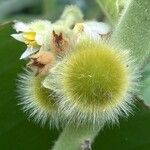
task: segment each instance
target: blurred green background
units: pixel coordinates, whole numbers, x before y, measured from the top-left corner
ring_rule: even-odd
[[[82,10],[85,16],[84,20],[96,18],[100,21],[105,19],[105,15],[100,8],[97,3],[93,0],[27,0],[0,0],[0,56],[0,120],[0,150],[46,150],[50,149],[56,140],[61,130],[51,129],[49,130],[48,126],[43,128],[38,125],[27,119],[27,115],[22,112],[21,107],[17,105],[18,102],[16,90],[16,83],[17,75],[22,72],[22,68],[25,66],[24,62],[19,60],[19,58],[26,46],[14,40],[9,36],[14,32],[12,29],[12,23],[9,21],[16,20],[31,21],[34,19],[43,19],[45,18],[54,21],[58,19],[63,10],[65,5],[74,4],[78,5]],[[108,126],[103,129],[96,139],[93,145],[93,150],[121,150],[150,150],[150,110],[144,107],[139,104],[138,103],[134,114],[127,119],[120,120],[120,125],[112,126]]]

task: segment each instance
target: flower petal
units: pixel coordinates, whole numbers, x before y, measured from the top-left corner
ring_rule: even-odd
[[[18,34],[11,34],[12,37],[17,40],[23,42],[25,42],[25,40],[22,33]]]
[[[104,34],[108,34],[106,33],[110,32],[110,26],[107,24],[103,22],[89,21],[90,22],[86,22],[84,25],[84,31],[88,33],[89,32],[91,32],[103,35]]]
[[[32,54],[38,51],[40,49],[38,48],[28,47],[25,51],[21,56],[20,59],[26,59],[27,58]]]
[[[102,37],[103,35],[107,35],[111,30],[110,24],[109,26],[107,23],[94,21],[86,21],[88,22],[78,23],[76,24],[73,30],[74,30],[74,31],[77,35],[78,39],[77,40],[78,43],[80,40],[80,39],[87,38],[89,38],[97,42],[101,42],[99,41],[103,40]]]
[[[42,45],[43,43],[44,37],[43,36],[45,35],[40,34],[36,34],[35,38],[35,42],[36,41],[38,45]]]
[[[17,22],[14,24],[14,28],[17,32],[21,31],[22,32],[26,32],[30,31],[29,28],[28,24],[26,24],[22,22]]]
[[[29,28],[33,31],[37,33],[44,33],[51,29],[52,25],[50,21],[46,20],[36,20],[34,21],[29,24]]]

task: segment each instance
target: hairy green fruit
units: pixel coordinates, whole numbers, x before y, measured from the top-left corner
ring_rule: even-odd
[[[39,76],[35,76],[34,73],[32,73],[28,71],[26,71],[26,73],[21,75],[18,83],[18,89],[19,97],[21,101],[19,104],[23,106],[23,110],[29,114],[29,118],[32,117],[33,117],[36,122],[40,122],[43,126],[46,122],[49,122],[49,125],[52,126],[56,125],[58,127],[59,122],[58,119],[58,107],[56,103],[55,102],[55,98],[51,91],[51,90],[44,88],[41,83],[44,78],[44,77]]]
[[[110,103],[116,103],[123,95],[127,88],[129,83],[128,78],[128,74],[125,64],[119,59],[121,59],[119,55],[113,51],[111,51],[107,50],[107,48],[100,46],[95,46],[93,47],[86,47],[85,51],[84,48],[80,47],[80,50],[74,53],[65,64],[63,72],[63,79],[62,84],[63,82],[64,91],[68,92],[67,95],[69,97],[73,100],[76,99],[76,103],[81,103],[78,105],[84,105],[88,104],[92,107],[103,107],[104,110]],[[93,108],[88,108],[91,109]]]
[[[92,41],[86,40],[82,40],[76,47],[73,53],[68,56],[60,63],[53,70],[51,76],[47,77],[43,84],[56,92],[60,98],[59,101],[59,105],[63,113],[64,111],[67,117],[68,115],[69,121],[73,120],[78,123],[85,123],[89,122],[93,124],[99,124],[104,121],[105,122],[114,122],[118,121],[118,116],[121,115],[123,116],[128,114],[131,110],[130,106],[133,102],[131,96],[132,91],[133,93],[133,87],[135,88],[136,83],[137,79],[136,72],[136,68],[131,61],[127,58],[129,57],[128,52],[124,51],[119,51],[105,44],[98,44]]]

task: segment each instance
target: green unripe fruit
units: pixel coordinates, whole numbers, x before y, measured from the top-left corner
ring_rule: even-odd
[[[136,67],[131,62],[127,51],[120,51],[113,48],[105,44],[98,44],[92,41],[87,40],[83,40],[76,46],[74,51],[69,55],[52,70],[50,76],[46,78],[44,82],[44,86],[49,88],[55,91],[60,98],[58,102],[61,111],[66,115],[70,122],[74,121],[78,123],[85,123],[100,124],[102,121],[107,122],[114,122],[118,121],[118,116],[123,115],[121,116],[127,115],[131,110],[130,106],[134,103],[131,97],[131,93],[133,93],[133,87],[135,90],[135,85],[137,85]]]
[[[76,103],[79,103],[79,106],[90,105],[89,109],[93,109],[95,107],[100,107],[104,109],[109,105],[115,103],[124,95],[124,91],[126,91],[129,84],[128,77],[128,72],[126,64],[122,62],[122,61],[119,54],[114,51],[110,51],[108,48],[101,45],[99,46],[95,45],[97,46],[87,48],[85,50],[84,47],[80,47],[69,59],[65,64],[62,78],[63,78],[62,82],[64,91],[70,99],[71,100],[77,100]]]
[[[51,90],[44,88],[41,84],[44,78],[45,77],[39,76],[35,76],[34,73],[27,71],[26,72],[26,73],[21,75],[18,83],[18,90],[20,101],[21,101],[20,104],[23,108],[23,110],[29,114],[29,119],[30,117],[34,118],[35,122],[40,122],[43,126],[47,121],[51,127],[55,125],[58,127],[59,122],[58,117],[58,107],[56,103],[55,102],[55,98]]]

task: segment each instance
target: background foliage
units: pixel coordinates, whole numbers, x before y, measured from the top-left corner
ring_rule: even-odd
[[[1,21],[0,30],[0,67],[1,65],[0,74],[0,149],[3,150],[46,150],[51,148],[57,138],[60,131],[53,129],[49,130],[48,126],[43,128],[39,126],[28,120],[26,114],[23,113],[21,109],[17,104],[18,102],[16,90],[16,83],[17,75],[21,72],[25,62],[19,60],[20,55],[23,51],[25,49],[24,45],[16,41],[10,37],[10,34],[14,32],[12,29],[12,23],[6,23],[4,22],[16,19],[27,20],[31,20],[39,18],[48,18],[53,21],[58,18],[64,8],[65,4],[76,4],[80,6],[84,13],[86,19],[95,18],[99,20],[105,20],[105,15],[104,11],[100,9],[95,1],[87,0],[31,0],[0,0],[0,23]],[[97,137],[93,146],[93,150],[97,150],[101,149],[108,150],[112,149],[119,150],[148,150],[150,147],[150,111],[146,108],[142,106],[138,103],[135,109],[135,114],[127,119],[121,120],[120,125],[114,126],[105,127],[103,131]],[[144,85],[142,88],[142,95],[146,99],[146,103],[149,104],[149,85],[150,81],[149,78],[150,70],[148,65],[145,70],[144,77]],[[114,7],[112,11],[116,11]]]

